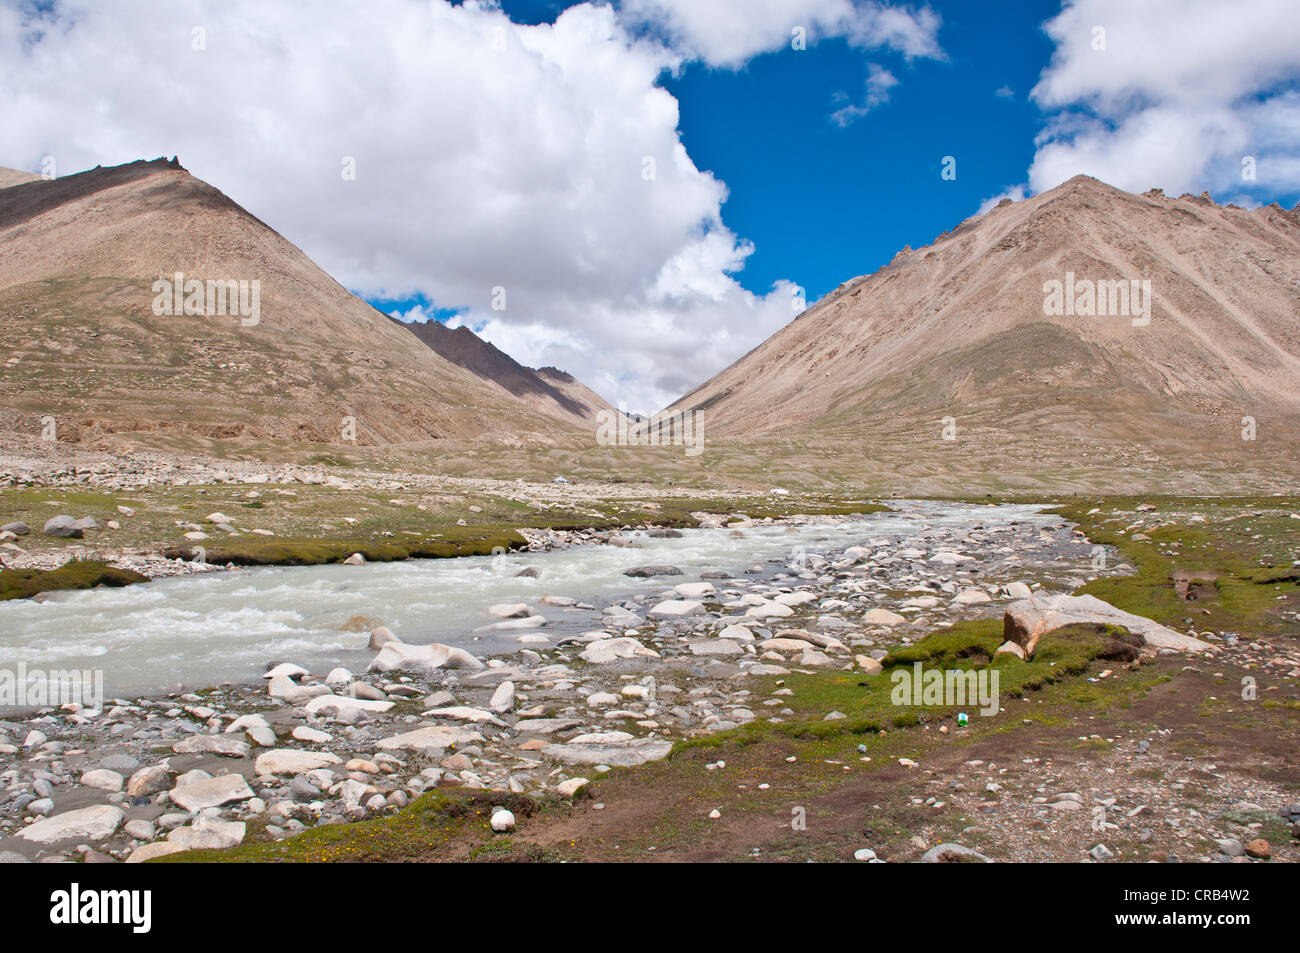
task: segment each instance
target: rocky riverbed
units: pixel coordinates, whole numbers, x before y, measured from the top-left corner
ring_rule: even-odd
[[[381,625],[371,626],[375,659],[368,671],[307,670],[289,658],[269,659],[263,685],[226,685],[204,692],[108,701],[98,710],[73,704],[0,720],[0,855],[9,860],[137,861],[185,849],[232,846],[248,837],[283,838],[315,825],[341,823],[392,812],[428,789],[451,786],[571,796],[600,771],[664,758],[676,741],[762,719],[778,721],[791,714],[783,701],[779,676],[833,667],[874,672],[888,651],[958,619],[1001,615],[1010,602],[1038,593],[1069,592],[1097,574],[1126,572],[1060,519],[1007,520],[992,508],[968,507],[973,517],[961,525],[940,525],[930,511],[913,511],[910,528],[835,547],[800,546],[779,560],[753,564],[740,573],[704,572],[697,581],[677,583],[672,565],[635,567],[662,586],[598,605],[551,593],[530,603],[484,606],[484,625],[515,634],[518,650],[483,659],[440,646],[405,646]],[[535,549],[584,545],[629,545],[626,535],[536,532],[529,539]],[[576,635],[548,636],[548,622],[560,617],[591,624]],[[776,676],[778,687],[760,694],[758,676]],[[834,524],[848,517],[792,519]],[[729,530],[742,535],[753,526],[740,521]]]

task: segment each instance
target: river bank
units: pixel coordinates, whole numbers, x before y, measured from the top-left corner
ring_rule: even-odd
[[[879,801],[891,800],[877,782],[919,763],[917,752],[1023,732],[1018,696],[1006,700],[1001,715],[958,726],[954,712],[923,710],[895,725],[897,709],[879,707],[888,690],[870,689],[933,631],[953,622],[974,647],[989,635],[978,619],[998,620],[1015,584],[1061,592],[1132,579],[1127,547],[1169,551],[1167,515],[1122,510],[1088,527],[1098,538],[1121,531],[1119,554],[1102,574],[1093,569],[1094,546],[1056,516],[1001,526],[985,516],[959,527],[938,527],[921,515],[906,532],[865,536],[857,545],[805,549],[803,566],[773,565],[773,572],[676,583],[674,576],[635,597],[592,606],[604,625],[584,635],[486,660],[484,669],[405,674],[312,672],[280,683],[281,697],[234,687],[108,707],[101,714],[62,711],[1,728],[6,736],[5,849],[32,858],[114,859],[243,842],[258,856],[273,857],[282,842],[289,856],[344,857],[359,849],[349,830],[380,837],[397,856],[410,849],[388,839],[411,817],[469,802],[449,823],[462,833],[441,854],[464,857],[468,842],[492,837],[490,803],[515,804],[515,821],[544,855],[563,855],[553,836],[565,829],[583,842],[579,856],[595,857],[617,818],[621,839],[680,852],[696,834],[739,836],[731,812],[752,818],[768,791],[802,785],[804,801],[842,775],[866,781]],[[1130,670],[1102,661],[1029,694],[1047,700],[1057,727],[1033,737],[1070,748],[1059,727],[1096,712],[1117,697],[1150,697],[1167,678],[1183,682],[1186,663],[1167,658]],[[1272,593],[1261,635],[1191,629],[1211,640],[1214,667],[1251,667],[1282,678],[1269,702],[1294,697],[1297,664],[1286,617]],[[33,826],[33,803],[58,816],[89,808],[74,836],[44,844],[16,835]],[[1294,777],[1243,784],[1235,768],[1221,795],[1246,804],[1294,795]],[[1056,818],[1072,816],[1056,795],[1071,793],[1090,816],[1085,792],[1043,790],[1023,810]],[[928,795],[921,841],[963,795]],[[890,859],[907,859],[909,849],[889,835],[868,846]],[[753,770],[727,800],[716,789],[740,764]],[[528,615],[572,608],[562,595],[517,609]],[[974,768],[957,763],[938,776],[965,787]],[[1087,685],[1087,702],[1061,701],[1054,693]],[[1029,784],[1038,768],[1016,768],[1017,784]],[[631,810],[644,819],[639,832],[626,831]],[[290,834],[320,827],[300,848]],[[1010,774],[1005,751],[990,771]],[[1260,705],[1254,717],[1288,711]],[[1087,749],[1108,743],[1109,727]],[[791,752],[772,761],[773,746]]]

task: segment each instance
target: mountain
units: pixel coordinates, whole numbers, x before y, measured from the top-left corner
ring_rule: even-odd
[[[464,326],[452,330],[435,320],[422,323],[400,324],[445,359],[502,388],[514,396],[528,401],[536,409],[583,425],[594,424],[596,412],[609,406],[606,402],[567,373],[551,368],[536,370],[524,366]]]
[[[594,420],[596,415],[602,411],[618,412],[613,405],[573,376],[555,367],[542,367],[533,371],[539,378],[560,393],[583,408],[585,418]]]
[[[935,448],[946,418],[952,418],[959,438],[979,437],[978,447],[994,454],[1032,441],[1031,456],[1068,456],[1083,449],[1122,445],[1132,454],[1198,453],[1215,444],[1245,455],[1287,434],[1293,458],[1300,419],[1300,210],[1270,206],[1253,210],[1215,204],[1208,195],[1128,194],[1084,175],[1020,203],[1005,201],[917,250],[905,248],[884,269],[846,282],[777,333],[669,409],[700,411],[711,437],[765,434],[771,437],[859,442],[869,433],[876,446]],[[1089,288],[1099,293],[1105,315],[1086,316]],[[1242,437],[1251,417],[1258,429],[1254,442]]]
[[[164,435],[176,446],[219,440],[384,444],[441,439],[487,438],[511,446],[575,440],[577,414],[540,411],[534,401],[500,388],[484,388],[481,377],[438,354],[409,331],[348,292],[282,236],[216,189],[187,173],[176,161],[158,160],[92,170],[51,180],[8,171],[0,181],[14,183],[0,190],[0,364],[0,429],[39,434],[43,417],[55,417],[59,440],[102,440],[114,435]]]
[[[28,182],[42,181],[42,176],[38,174],[32,173],[0,167],[0,189]]]

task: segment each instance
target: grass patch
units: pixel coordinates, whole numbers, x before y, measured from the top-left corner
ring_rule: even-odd
[[[245,566],[288,565],[316,565],[342,562],[354,553],[359,553],[369,562],[384,562],[416,558],[447,558],[463,556],[490,555],[522,549],[527,545],[522,536],[512,530],[487,531],[457,527],[432,539],[410,542],[354,538],[330,539],[288,538],[239,539],[213,542],[203,546],[207,562],[219,565],[229,563]],[[194,559],[199,548],[195,543],[169,547],[164,553],[169,558]]]
[[[131,570],[110,567],[101,562],[74,560],[55,570],[21,569],[0,569],[0,600],[27,598],[42,592],[91,589],[99,586],[120,587],[148,581],[147,577]]]
[[[499,792],[448,789],[425,793],[395,815],[356,822],[321,826],[280,841],[253,841],[228,850],[187,851],[156,858],[151,863],[336,862],[416,862],[440,859],[438,854],[452,841],[469,837],[490,850],[496,838],[490,827],[491,808],[500,803],[519,817],[531,816],[537,809],[536,801],[521,795]],[[495,850],[499,853],[510,853],[510,847]]]

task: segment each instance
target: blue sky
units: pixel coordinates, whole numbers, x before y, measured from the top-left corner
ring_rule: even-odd
[[[841,40],[829,40],[803,52],[788,50],[758,57],[744,70],[731,72],[691,63],[680,78],[667,77],[663,83],[681,102],[683,140],[698,165],[717,174],[731,189],[723,214],[728,225],[756,246],[740,277],[750,291],[763,291],[786,276],[806,287],[810,302],[850,278],[878,269],[906,244],[919,248],[976,211],[984,199],[1024,180],[1041,119],[1026,97],[1051,54],[1052,44],[1038,27],[1060,4],[1022,1],[995,4],[966,2],[935,5],[945,20],[939,36],[949,61],[916,60],[910,67],[899,55],[864,56]],[[869,62],[879,62],[900,79],[887,101],[843,129],[829,119],[837,92],[860,98]],[[941,179],[942,158],[956,158],[956,179]],[[1006,87],[1014,98],[995,95]]]
[[[722,369],[796,317],[799,287],[810,304],[840,283],[884,266],[902,246],[921,247],[1003,195],[1021,200],[1085,172],[1127,191],[1209,192],[1221,203],[1295,205],[1300,197],[1300,23],[1295,0],[930,0],[593,0],[559,3],[554,0],[315,0],[310,7],[284,0],[62,0],[56,5],[0,0],[0,102],[7,104],[0,165],[39,172],[53,158],[60,173],[169,154],[272,226],[347,288],[401,318],[466,324],[524,364],[561,366],[611,400],[642,411],[664,406]],[[790,48],[795,28],[808,31],[805,51]],[[945,155],[956,160],[955,180],[940,176]],[[1258,169],[1254,180],[1241,175],[1247,157]]]

